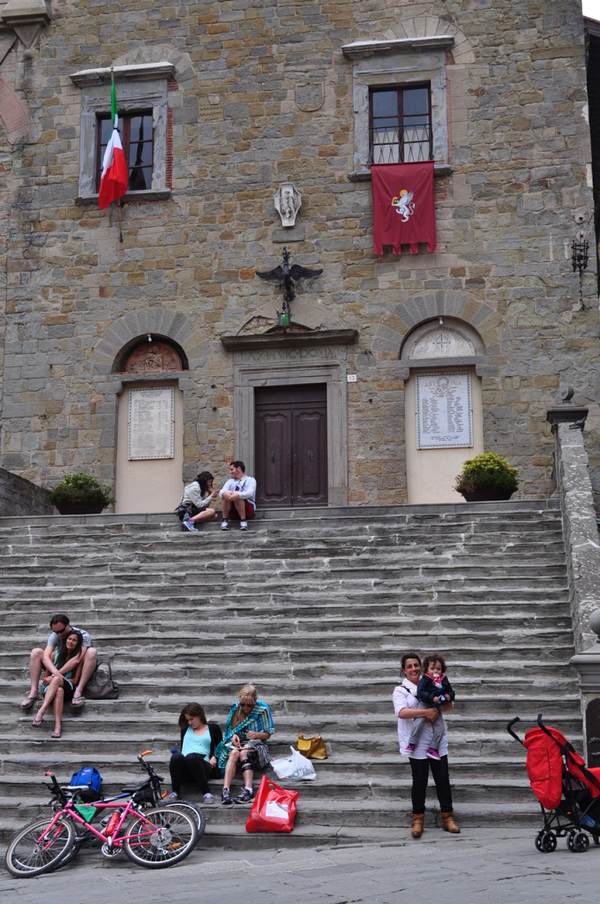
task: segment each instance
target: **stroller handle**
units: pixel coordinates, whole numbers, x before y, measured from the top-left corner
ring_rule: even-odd
[[[518,735],[513,729],[513,726],[517,723],[521,721],[519,716],[517,716],[509,722],[506,728],[507,732],[519,743],[523,746],[523,743],[521,739]]]

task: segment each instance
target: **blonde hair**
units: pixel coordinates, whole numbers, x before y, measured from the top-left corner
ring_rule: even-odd
[[[231,724],[234,727],[240,723],[245,717],[240,706],[246,702],[252,702],[253,705],[256,704],[258,693],[256,687],[252,684],[246,684],[239,691],[239,703],[233,716]]]

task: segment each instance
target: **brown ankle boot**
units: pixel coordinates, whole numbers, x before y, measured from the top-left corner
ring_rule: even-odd
[[[424,829],[424,814],[420,814],[412,813],[412,817],[411,834],[414,839],[418,839],[422,836]]]
[[[442,827],[444,831],[454,834],[460,833],[460,828],[457,823],[455,819],[452,811],[448,812],[441,812]]]

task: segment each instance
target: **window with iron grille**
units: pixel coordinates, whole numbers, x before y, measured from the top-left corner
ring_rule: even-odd
[[[150,190],[152,186],[154,147],[153,116],[152,110],[142,110],[140,111],[130,111],[124,114],[119,113],[119,131],[128,167],[129,181],[128,192]],[[112,121],[109,115],[100,114],[97,118],[96,191],[99,190],[103,158],[112,130]]]
[[[370,160],[371,164],[386,164],[419,162],[433,159],[433,147],[431,121],[431,96],[430,83],[419,85],[383,87],[371,87],[370,92]]]

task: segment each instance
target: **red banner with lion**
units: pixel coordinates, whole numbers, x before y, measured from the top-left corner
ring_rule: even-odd
[[[434,196],[434,161],[419,163],[376,165],[371,166],[373,209],[373,249],[376,254],[383,255],[385,246],[390,246],[394,255],[402,254],[402,246],[408,246],[409,253],[418,253],[421,245],[426,245],[429,252],[436,251],[436,239]]]

